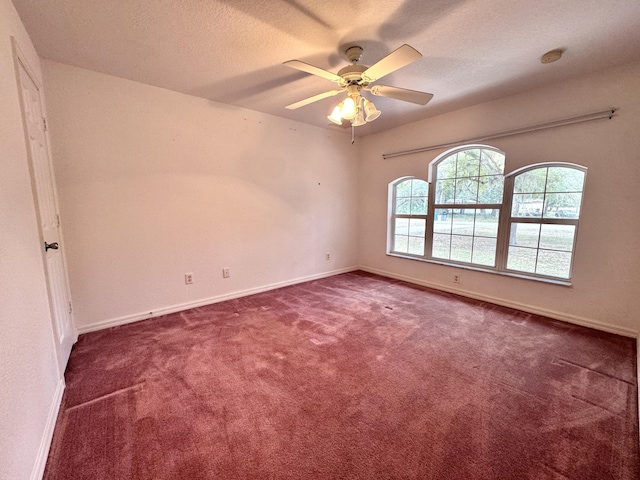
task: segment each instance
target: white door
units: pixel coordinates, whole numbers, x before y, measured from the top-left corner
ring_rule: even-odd
[[[19,58],[18,65],[23,111],[23,117],[28,143],[31,176],[37,208],[41,243],[45,265],[45,273],[48,285],[48,291],[60,371],[64,371],[73,344],[77,336],[73,324],[71,304],[65,261],[61,245],[60,224],[49,152],[45,131],[46,125],[42,112],[39,88]]]

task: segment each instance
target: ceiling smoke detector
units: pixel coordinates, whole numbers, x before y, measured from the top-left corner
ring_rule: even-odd
[[[562,57],[563,51],[562,49],[555,49],[546,53],[542,56],[540,60],[542,64],[545,64],[552,63],[558,60]]]

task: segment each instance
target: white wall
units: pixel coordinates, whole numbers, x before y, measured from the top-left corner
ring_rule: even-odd
[[[542,312],[554,317],[632,335],[636,335],[640,327],[640,298],[638,287],[640,279],[640,215],[640,93],[640,63],[617,68],[447,114],[363,138],[360,162],[359,238],[360,264],[367,269],[403,278],[534,312]],[[387,184],[400,176],[413,175],[427,180],[427,164],[444,150],[438,150],[384,160],[382,154],[451,142],[606,109],[610,107],[620,108],[615,119],[564,127],[489,141],[506,153],[506,173],[528,164],[551,161],[571,162],[589,167],[574,263],[572,288],[394,257],[386,255]],[[461,284],[455,287],[452,281],[454,273],[461,274]]]
[[[63,383],[58,372],[35,209],[31,187],[26,147],[19,102],[19,96],[10,37],[14,36],[36,74],[41,76],[39,60],[10,0],[0,0],[0,159],[1,163],[0,186],[0,300],[0,479],[25,479],[38,474],[46,459],[52,417],[56,411]]]
[[[357,266],[357,150],[346,133],[331,131],[54,62],[43,61],[50,129],[75,315],[80,332],[206,302]],[[185,287],[184,273],[194,274],[194,284]],[[231,278],[222,279],[222,267],[230,268]],[[328,251],[332,260],[324,260]]]
[[[637,257],[639,224],[635,219],[640,145],[635,130],[640,118],[640,98],[634,82],[640,66],[630,65],[469,108],[361,139],[352,147],[345,135],[48,61],[44,62],[51,131],[76,317],[81,332],[193,305],[360,265],[364,268],[583,324],[629,334],[638,332],[634,283],[640,271]],[[426,178],[427,164],[439,151],[383,160],[382,153],[463,139],[603,109],[612,106],[620,108],[615,119],[543,131],[489,142],[507,153],[507,173],[527,164],[543,161],[567,161],[587,166],[589,170],[571,288],[466,270],[458,287],[451,282],[455,268],[385,256],[387,183],[405,174]],[[194,286],[183,285],[183,273],[194,272]],[[222,280],[221,268],[231,267],[231,279]],[[332,252],[332,261],[324,261],[325,252]],[[353,169],[359,157],[359,174]]]

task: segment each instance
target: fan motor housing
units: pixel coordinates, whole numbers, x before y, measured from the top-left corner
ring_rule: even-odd
[[[354,65],[350,65],[339,70],[337,74],[344,79],[346,84],[357,83],[364,85],[366,83],[361,83],[362,77],[362,73],[369,67],[355,64]]]
[[[355,63],[359,61],[361,57],[363,52],[363,48],[359,46],[353,45],[355,46],[350,47],[345,50],[345,55],[350,62]]]

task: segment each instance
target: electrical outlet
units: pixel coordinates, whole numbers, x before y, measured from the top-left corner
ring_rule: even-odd
[[[457,274],[456,273],[453,277],[453,282],[457,284],[461,283],[460,282],[460,276]]]
[[[193,274],[191,273],[186,273],[184,277],[185,277],[185,284],[189,285],[192,284],[193,284]]]
[[[328,251],[326,254],[326,261],[329,261],[330,259],[330,254]]]
[[[223,278],[229,278],[230,276],[230,269],[228,268],[223,268],[222,272],[223,274]]]

